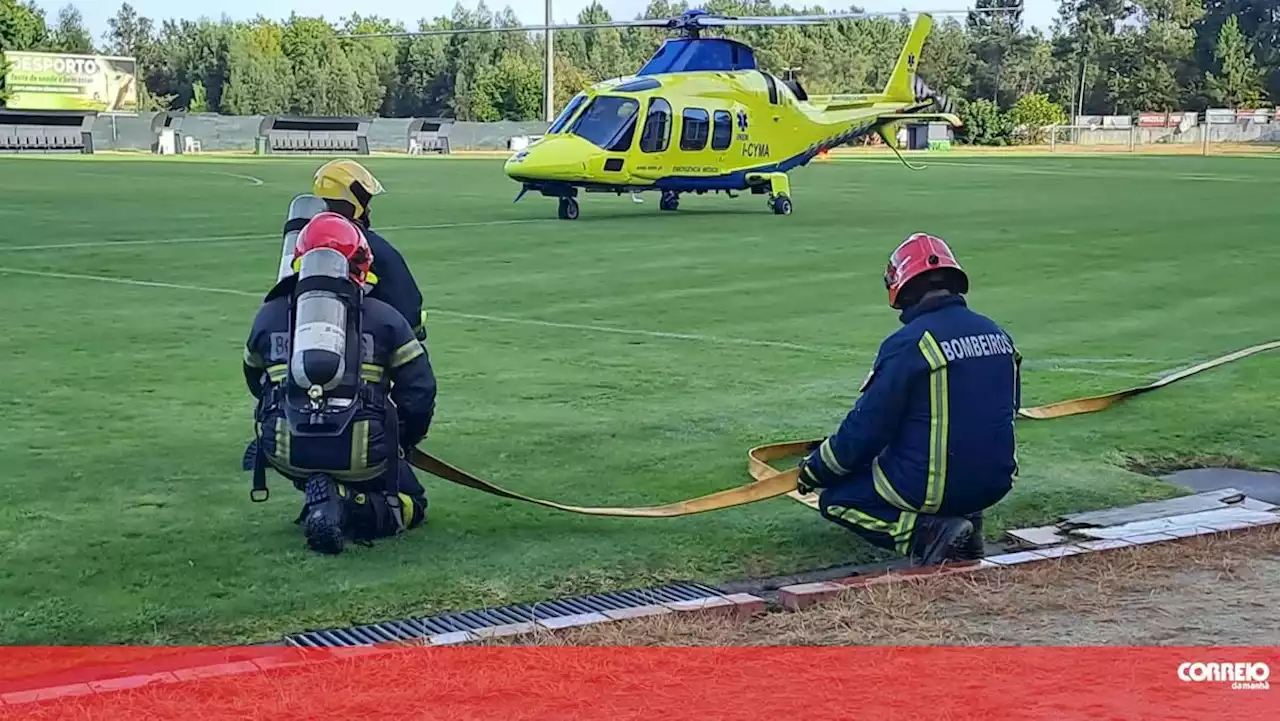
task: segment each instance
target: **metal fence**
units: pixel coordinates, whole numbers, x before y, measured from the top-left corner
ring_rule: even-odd
[[[1239,152],[1268,152],[1280,149],[1280,121],[1273,116],[1253,115],[1231,111],[1224,113],[1212,111],[1207,115],[1192,113],[1170,113],[1163,117],[1140,116],[1137,120],[1126,116],[1099,116],[1076,119],[1076,124],[1056,126],[1047,129],[1047,140],[1052,150],[1077,150],[1134,152],[1153,151],[1208,154]]]
[[[187,114],[182,120],[181,134],[199,141],[202,151],[253,151],[263,116],[227,116],[215,114]],[[150,151],[157,140],[150,123],[157,113],[144,113],[136,116],[98,116],[93,129],[94,150],[99,151]],[[538,135],[544,133],[549,124],[536,120],[532,122],[501,122],[491,123],[457,122],[451,127],[450,144],[454,150],[506,150],[510,138],[523,135]],[[368,138],[370,150],[377,152],[407,152],[410,118],[377,118],[371,123]]]
[[[1280,118],[1261,122],[1251,117],[1213,116],[1207,124],[1204,115],[1172,114],[1161,126],[1153,127],[1126,116],[1079,117],[1074,124],[1046,128],[1046,141],[1052,150],[1131,151],[1157,150],[1193,153],[1263,152],[1280,148]],[[184,116],[181,127],[182,134],[198,141],[203,151],[228,151],[253,152],[262,116],[226,116],[214,114],[189,114]],[[93,144],[96,151],[150,151],[156,142],[156,135],[151,126],[156,113],[146,113],[135,116],[98,116],[93,127]],[[512,137],[544,134],[549,125],[544,121],[483,123],[458,121],[452,126],[449,141],[453,150],[506,150]],[[370,125],[368,139],[370,150],[376,152],[407,152],[409,128],[413,120],[408,118],[375,118]]]

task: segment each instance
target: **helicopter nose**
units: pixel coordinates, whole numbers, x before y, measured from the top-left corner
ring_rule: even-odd
[[[587,172],[588,162],[594,153],[596,147],[587,141],[575,136],[553,136],[545,138],[513,156],[505,164],[504,171],[511,178],[518,181],[565,181],[581,179]]]

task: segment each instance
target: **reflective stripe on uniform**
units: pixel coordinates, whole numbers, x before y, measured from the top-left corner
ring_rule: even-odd
[[[246,346],[243,353],[243,360],[245,365],[252,368],[256,368],[260,369],[264,367],[265,363],[262,357],[257,353],[252,351]]]
[[[903,511],[912,511],[917,510],[905,501],[883,472],[877,458],[872,461],[872,468],[874,488],[879,496],[891,505]]]
[[[401,521],[399,524],[401,530],[405,530],[412,526],[415,509],[415,505],[412,497],[404,493],[398,493],[401,504]]]
[[[820,482],[819,480],[808,466],[809,465],[804,465],[799,472],[815,486],[817,486]]]
[[[427,310],[421,310],[419,323],[412,328],[415,337],[422,337],[424,334],[427,318]]]
[[[392,355],[390,366],[392,368],[397,368],[406,364],[424,353],[425,351],[421,343],[415,338],[396,349]]]
[[[857,509],[842,506],[833,505],[824,507],[827,516],[839,518],[868,531],[884,534],[891,537],[896,551],[904,556],[908,553],[919,515],[910,511],[902,511],[896,523],[885,521]]]
[[[289,432],[286,419],[278,417],[273,418],[275,439],[275,448],[272,458],[276,463],[280,464],[284,467],[291,467],[291,435]]]
[[[857,509],[853,508],[835,505],[825,506],[827,515],[847,520],[862,528],[872,531],[889,534],[893,534],[894,524],[877,518]]]
[[[846,475],[849,473],[844,467],[840,465],[831,446],[831,439],[827,438],[820,446],[820,458],[826,467],[837,475]]]
[[[380,383],[384,374],[384,369],[381,365],[366,363],[362,363],[360,374],[362,380],[372,383]]]
[[[1011,478],[1011,484],[1015,482],[1019,471],[1019,467],[1017,454],[1016,421],[1018,415],[1016,407],[1012,421],[1014,443],[1013,446],[1013,475]],[[1014,388],[1020,387],[1020,367],[1023,357],[1016,347],[1013,347],[1014,363]]]
[[[902,555],[907,555],[918,517],[918,514],[908,511],[903,511],[893,533],[895,544],[895,550]]]
[[[266,371],[270,380],[277,383],[284,381],[288,373],[288,366],[285,364],[278,364],[266,367]]]
[[[919,341],[919,348],[930,366],[930,451],[928,477],[923,503],[919,511],[928,514],[937,513],[942,503],[946,480],[949,426],[948,373],[946,357],[937,342],[927,330]]]
[[[369,420],[360,420],[352,424],[351,433],[350,472],[355,473],[362,472],[368,462],[369,426]]]

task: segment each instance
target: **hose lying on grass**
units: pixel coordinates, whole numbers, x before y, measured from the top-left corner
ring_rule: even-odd
[[[797,490],[797,469],[777,471],[768,462],[806,453],[824,439],[819,438],[758,446],[748,451],[748,470],[754,481],[748,484],[691,499],[663,505],[635,507],[588,507],[569,505],[531,497],[508,490],[454,466],[421,449],[414,448],[409,459],[413,466],[448,481],[500,497],[573,513],[598,516],[661,518],[682,516],[733,507],[793,493]],[[1100,411],[1122,401],[1163,387],[1193,375],[1257,353],[1280,348],[1280,341],[1273,341],[1240,350],[1170,374],[1148,384],[1098,396],[1069,400],[1018,410],[1019,417],[1038,420],[1046,420]]]

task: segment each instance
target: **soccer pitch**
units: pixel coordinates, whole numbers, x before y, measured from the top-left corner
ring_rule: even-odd
[[[498,160],[370,158],[367,163],[390,192],[374,201],[373,224],[404,252],[427,298],[430,353],[441,385],[437,418],[425,447],[454,463],[523,493],[581,505],[645,505],[698,496],[747,482],[745,452],[753,444],[826,435],[848,411],[881,339],[898,326],[880,280],[889,251],[913,230],[948,239],[972,279],[971,305],[1006,326],[1025,356],[1024,403],[1028,406],[1140,384],[1163,372],[1280,336],[1275,159],[1175,157],[973,157],[955,153],[915,173],[885,159],[833,160],[794,172],[795,214],[774,217],[759,196],[686,196],[676,214],[611,196],[585,196],[579,221],[556,221],[554,201],[531,195],[518,203]],[[786,497],[693,517],[660,520],[583,517],[497,499],[419,474],[429,491],[430,521],[407,536],[325,558],[309,552],[294,524],[301,495],[273,474],[271,501],[253,505],[239,459],[251,432],[253,406],[240,372],[241,348],[261,296],[274,280],[285,209],[323,159],[99,158],[0,158],[0,233],[6,411],[0,440],[0,644],[198,643],[272,640],[305,628],[371,621],[675,580],[717,581],[875,558],[869,546]],[[987,532],[1050,521],[1060,513],[1173,495],[1176,489],[1125,469],[1126,462],[1177,463],[1218,456],[1242,465],[1280,465],[1280,358],[1270,353],[1224,367],[1100,414],[1019,425],[1021,477],[1014,493],[992,511]]]

